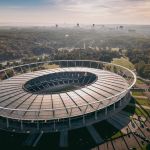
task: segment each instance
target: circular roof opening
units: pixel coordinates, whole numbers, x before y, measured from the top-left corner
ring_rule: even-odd
[[[50,94],[66,92],[73,90],[80,89],[78,88],[83,87],[92,83],[97,80],[97,76],[95,74],[88,72],[77,72],[74,71],[70,72],[61,72],[53,73],[37,77],[28,81],[24,84],[24,89],[29,92],[31,93],[42,94]]]

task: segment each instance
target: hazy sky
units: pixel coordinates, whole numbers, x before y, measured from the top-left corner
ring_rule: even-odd
[[[0,0],[0,25],[20,25],[18,24],[27,25],[46,25],[58,23],[63,23],[74,24],[78,22],[80,23],[87,24],[95,23],[96,24],[150,24],[150,0]]]

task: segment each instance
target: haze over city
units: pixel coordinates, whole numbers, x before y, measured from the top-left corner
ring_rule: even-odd
[[[150,24],[150,0],[91,0],[36,0],[0,0],[0,25],[2,26],[7,25],[11,26],[12,25],[45,25],[45,26],[56,23],[61,24],[74,24],[78,22],[82,24],[89,24],[93,23],[98,24]]]
[[[50,149],[55,150],[150,150],[150,0],[0,0],[0,145],[0,149],[11,150],[46,150]]]

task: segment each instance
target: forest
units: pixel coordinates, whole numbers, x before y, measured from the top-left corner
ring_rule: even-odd
[[[119,29],[114,26],[97,26],[93,28],[87,27],[61,27],[57,28],[53,27],[30,27],[26,28],[20,27],[0,27],[0,62],[8,61],[7,66],[10,65],[9,61],[13,61],[15,64],[15,61],[20,59],[22,63],[26,63],[34,61],[50,60],[59,59],[89,59],[110,62],[115,58],[119,58],[124,57],[128,58],[130,62],[134,64],[136,70],[139,76],[146,78],[150,78],[150,26],[124,26],[123,28]],[[1,63],[0,68],[4,68]]]

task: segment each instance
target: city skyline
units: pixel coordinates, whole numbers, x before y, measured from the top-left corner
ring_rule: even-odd
[[[27,1],[19,0],[0,0],[0,25],[47,25],[56,23],[61,24],[67,23],[68,24],[74,24],[78,22],[82,24],[93,24],[91,23],[100,24],[150,24],[150,1],[146,0],[92,0],[94,1],[86,0],[30,0],[25,0]]]

